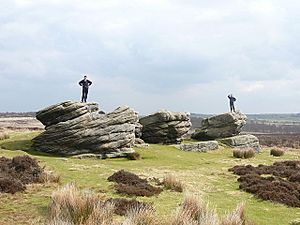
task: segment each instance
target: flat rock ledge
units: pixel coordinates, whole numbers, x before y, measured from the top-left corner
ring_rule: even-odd
[[[242,148],[253,148],[257,151],[255,152],[259,152],[261,151],[261,147],[259,143],[259,140],[256,136],[248,134],[246,135],[240,135],[232,137],[221,139],[217,140],[220,141],[222,143],[231,147]]]
[[[129,153],[135,152],[132,148],[135,142],[135,130],[138,119],[138,113],[127,106],[120,107],[110,113],[106,114],[100,111],[97,103],[84,103],[68,101],[45,108],[36,114],[37,119],[45,125],[45,131],[33,139],[33,146],[36,150],[55,154],[67,156],[87,154],[96,154],[100,158],[122,157]]]
[[[219,145],[217,141],[202,141],[204,142],[200,142],[184,144],[179,145],[179,148],[184,151],[197,152],[204,152],[211,151],[219,149]]]

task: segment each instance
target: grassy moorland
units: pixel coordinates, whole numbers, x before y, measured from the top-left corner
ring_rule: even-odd
[[[18,155],[29,154],[34,157],[49,170],[53,170],[61,176],[62,185],[73,181],[81,188],[88,188],[100,193],[104,193],[109,197],[120,197],[114,190],[111,183],[107,181],[107,177],[120,169],[124,169],[146,178],[153,177],[160,178],[169,173],[173,173],[186,184],[186,192],[198,194],[222,215],[234,209],[236,205],[242,202],[246,203],[247,217],[261,225],[284,225],[300,217],[300,209],[287,207],[283,205],[260,200],[247,193],[240,191],[236,176],[227,170],[235,165],[248,164],[271,164],[275,161],[293,159],[300,160],[300,151],[292,151],[279,158],[270,157],[268,148],[254,158],[241,160],[232,157],[232,150],[227,148],[207,153],[199,153],[183,152],[172,146],[152,145],[146,148],[135,148],[143,156],[143,160],[130,161],[126,159],[109,159],[105,160],[85,159],[76,159],[57,157],[37,152],[31,149],[31,139],[36,136],[38,132],[11,133],[11,138],[0,141],[0,156],[11,157]],[[36,184],[28,187],[25,192],[14,194],[0,194],[0,224],[41,224],[46,217],[51,194],[58,186],[58,184]],[[159,215],[163,217],[168,216],[174,212],[183,199],[183,194],[170,191],[163,191],[158,197],[137,197],[140,201],[153,202]]]

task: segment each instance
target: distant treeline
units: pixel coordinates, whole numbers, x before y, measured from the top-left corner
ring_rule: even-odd
[[[37,112],[0,112],[0,117],[4,118],[5,117],[35,117],[36,113]]]

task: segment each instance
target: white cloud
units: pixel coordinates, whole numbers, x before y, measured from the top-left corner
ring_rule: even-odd
[[[245,92],[253,92],[264,89],[265,86],[260,82],[248,82],[240,84],[240,91]]]
[[[222,98],[232,91],[250,103],[244,106],[249,111],[267,111],[267,106],[274,111],[283,111],[282,107],[273,108],[276,102],[265,95],[265,106],[259,106],[252,100],[251,95],[261,94],[267,91],[271,93],[274,99],[282,99],[283,94],[288,93],[289,99],[285,99],[286,110],[300,111],[294,104],[294,99],[299,96],[298,86],[300,73],[299,62],[300,49],[298,45],[300,36],[298,30],[300,23],[300,16],[297,9],[300,4],[297,0],[280,1],[276,0],[230,1],[212,0],[208,1],[186,0],[100,0],[52,0],[20,0],[8,1],[0,0],[1,5],[0,14],[0,79],[6,78],[10,82],[17,82],[32,90],[37,84],[44,88],[39,95],[32,91],[30,107],[70,98],[77,98],[78,92],[77,81],[83,73],[90,73],[96,85],[92,89],[91,98],[102,102],[104,108],[112,108],[119,104],[131,104],[142,112],[154,111],[165,106],[176,110],[187,109],[191,111],[207,112],[222,111],[227,108],[227,102]],[[7,97],[0,97],[5,104],[0,105],[0,110],[29,110],[10,102],[26,100],[22,90],[7,88]],[[64,90],[66,84],[75,86],[68,86],[69,93]]]

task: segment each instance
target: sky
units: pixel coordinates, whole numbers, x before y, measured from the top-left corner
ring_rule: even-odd
[[[296,0],[8,0],[0,0],[0,80],[1,84],[0,111],[36,111],[52,104],[69,100],[80,101],[81,91],[78,83],[85,73],[93,83],[89,91],[89,101],[98,102],[101,109],[107,112],[123,105],[127,105],[144,115],[163,109],[199,113],[221,113],[229,110],[227,95],[231,93],[237,98],[236,107],[246,113],[273,113],[300,112],[300,1]]]

